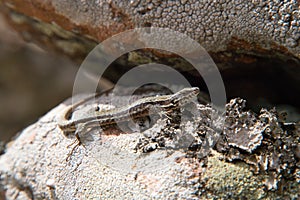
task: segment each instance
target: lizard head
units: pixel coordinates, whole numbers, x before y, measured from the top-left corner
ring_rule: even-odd
[[[198,87],[194,87],[190,88],[185,88],[179,91],[171,96],[171,101],[175,104],[183,105],[189,102],[194,98],[196,98],[200,91]]]

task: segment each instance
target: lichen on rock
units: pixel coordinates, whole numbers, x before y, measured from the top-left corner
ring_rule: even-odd
[[[258,116],[248,111],[242,111],[245,107],[245,101],[238,99],[234,99],[227,105],[231,108],[227,113],[226,119],[228,123],[226,123],[224,133],[228,143],[227,149],[225,153],[227,160],[231,161],[240,160],[251,165],[255,174],[265,174],[269,177],[265,180],[265,184],[268,190],[285,190],[287,180],[293,180],[299,184],[298,175],[297,175],[300,166],[299,155],[299,147],[300,137],[299,126],[295,123],[286,123],[279,120],[279,115],[275,109],[270,110],[262,109]]]

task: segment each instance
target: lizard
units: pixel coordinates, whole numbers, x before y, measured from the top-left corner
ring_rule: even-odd
[[[137,119],[147,117],[148,113],[152,106],[158,106],[168,113],[172,112],[174,110],[179,108],[189,102],[199,94],[199,87],[193,87],[191,88],[185,88],[175,93],[170,95],[166,95],[146,97],[138,100],[132,103],[122,107],[103,111],[95,111],[94,115],[89,116],[78,119],[70,119],[70,117],[75,108],[84,103],[96,97],[94,95],[89,97],[72,105],[67,106],[62,112],[59,116],[57,120],[58,126],[62,131],[64,135],[68,138],[72,136],[75,136],[78,142],[76,146],[81,144],[79,132],[83,134],[87,133],[91,129],[98,127],[105,127],[114,126],[120,122],[125,122],[131,119]]]

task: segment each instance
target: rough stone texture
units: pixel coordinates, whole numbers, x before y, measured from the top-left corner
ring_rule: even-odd
[[[81,46],[84,50],[87,46],[80,42],[89,38],[95,41],[99,42],[113,35],[122,31],[137,27],[161,27],[168,28],[185,33],[190,36],[204,46],[208,51],[213,53],[225,51],[268,56],[272,56],[275,54],[291,55],[300,58],[300,53],[299,40],[300,36],[299,27],[299,1],[294,0],[278,1],[262,1],[258,0],[250,1],[199,1],[195,0],[187,1],[178,0],[174,1],[162,1],[158,0],[144,1],[137,0],[123,1],[113,1],[109,0],[105,1],[69,1],[51,0],[53,1],[29,0],[24,1],[16,0],[3,0],[3,4],[6,12],[10,13],[8,17],[13,25],[22,32],[23,36],[28,38],[29,31],[39,32],[49,38],[56,36],[50,35],[41,30],[37,30],[35,26],[26,21],[21,22],[14,19],[14,15],[11,10],[31,17],[37,25],[41,21],[51,24],[50,26],[57,27],[57,25],[77,36],[73,38],[80,38],[78,43],[71,38],[65,38],[58,34],[58,39],[62,41],[68,40],[67,44],[72,40],[74,45]],[[67,52],[60,44],[56,44],[56,48],[60,49],[67,54],[76,52]],[[35,40],[39,40],[37,33],[29,39]],[[53,28],[49,28],[51,34]],[[248,58],[243,59],[249,62]]]
[[[299,182],[300,178],[299,161],[299,124],[288,124],[281,120],[277,112],[263,110],[259,116],[243,110],[243,101],[237,99],[229,104],[226,121],[227,125],[210,156],[204,158],[198,155],[207,134],[215,135],[221,133],[211,126],[205,113],[211,112],[211,107],[197,107],[206,116],[198,120],[202,123],[195,134],[197,139],[183,158],[178,159],[165,169],[151,173],[142,172],[131,174],[112,169],[95,159],[95,155],[105,155],[106,151],[90,151],[99,148],[87,149],[82,146],[76,149],[69,161],[65,161],[72,147],[66,147],[72,142],[64,138],[56,125],[55,117],[63,105],[53,110],[35,124],[26,129],[22,133],[0,158],[0,186],[5,190],[0,193],[9,198],[19,199],[70,198],[75,196],[79,199],[97,197],[108,198],[126,198],[130,199],[155,198],[159,199],[174,198],[234,198],[243,197],[251,199],[264,198],[299,198]],[[28,41],[34,41],[61,52],[80,62],[97,43],[121,31],[136,27],[166,27],[186,33],[198,41],[220,62],[253,63],[259,61],[259,57],[279,59],[283,61],[294,61],[290,75],[298,78],[299,60],[299,1],[145,1],[80,1],[2,0],[2,9],[8,22]],[[149,56],[148,52],[132,52],[119,63],[128,68],[128,63],[140,64],[164,57],[166,53],[154,52],[154,56]],[[146,137],[140,147],[152,156],[156,156],[161,144],[159,139],[165,137],[167,142],[170,138],[165,130],[150,140]],[[140,139],[131,135],[121,134],[121,135],[105,137],[107,144],[118,144],[120,148],[135,147]],[[169,57],[166,62],[185,67],[182,61]],[[138,159],[143,162],[145,157]],[[293,91],[294,96],[299,93]]]
[[[256,116],[252,111],[245,111],[245,101],[241,99],[233,99],[227,105],[227,114],[226,123],[224,131],[224,135],[227,141],[227,147],[222,147],[221,151],[226,152],[227,159],[231,161],[238,160],[242,160],[252,166],[253,172],[257,174],[259,173],[266,174],[265,184],[268,190],[277,190],[283,192],[286,187],[290,187],[286,183],[287,180],[293,180],[299,182],[299,143],[300,139],[299,130],[299,123],[285,123],[285,114],[278,114],[275,109],[269,111],[265,109],[261,109],[259,116]]]
[[[190,120],[183,122],[183,130],[187,134],[193,135],[195,139],[188,149],[172,148],[166,150],[162,147],[172,147],[170,140],[180,132],[171,122],[166,124],[172,129],[155,128],[153,134],[143,135],[139,133],[122,134],[114,129],[101,135],[101,142],[96,138],[100,135],[98,131],[81,136],[83,144],[70,153],[73,146],[67,146],[73,141],[64,137],[57,125],[56,117],[66,105],[62,104],[48,113],[36,123],[25,129],[17,139],[9,145],[6,152],[0,158],[0,185],[3,193],[9,199],[71,199],[75,198],[82,199],[100,198],[107,199],[193,199],[204,198],[208,199],[223,198],[270,199],[279,198],[298,199],[300,194],[299,179],[299,148],[299,126],[295,123],[288,124],[273,111],[263,110],[259,117],[244,108],[245,102],[240,99],[234,99],[227,106],[227,112],[223,132],[217,124],[212,124],[209,117],[213,110],[210,106],[197,105],[197,109],[191,109],[190,112],[200,112],[191,124]],[[207,135],[215,137],[216,132],[220,138],[215,143],[214,150],[210,149],[204,157],[198,157]],[[153,144],[157,143],[157,148],[152,150],[145,154],[134,150],[141,141],[150,140]],[[231,140],[230,134],[238,134],[250,139],[247,142],[255,145],[240,144],[238,140]],[[73,117],[78,116],[87,109],[95,109],[95,103],[77,109]],[[255,129],[261,132],[256,134],[264,137],[253,137],[255,142],[248,135]],[[100,98],[102,104],[108,100],[104,96]],[[132,155],[138,155],[134,160],[130,160]],[[165,142],[159,143],[163,137]],[[244,127],[242,132],[237,131]],[[252,159],[266,158],[259,160]]]

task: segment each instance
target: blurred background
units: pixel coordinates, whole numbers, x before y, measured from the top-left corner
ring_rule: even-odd
[[[0,71],[0,141],[6,142],[14,135],[30,124],[36,121],[41,116],[65,99],[71,96],[73,83],[78,66],[71,62],[66,58],[52,54],[41,49],[34,44],[26,43],[19,37],[17,33],[8,26],[0,14]]]

